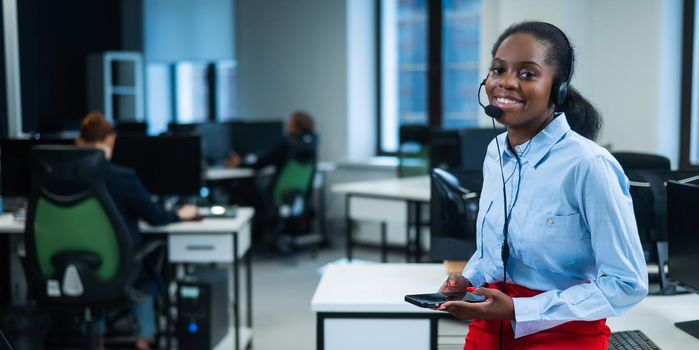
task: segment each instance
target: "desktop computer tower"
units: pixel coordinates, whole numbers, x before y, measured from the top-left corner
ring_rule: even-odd
[[[175,327],[176,335],[178,342],[178,349],[184,350],[193,349],[210,349],[216,346],[229,330],[229,304],[228,271],[224,269],[214,268],[199,268],[183,281],[178,283],[177,294],[177,321]]]

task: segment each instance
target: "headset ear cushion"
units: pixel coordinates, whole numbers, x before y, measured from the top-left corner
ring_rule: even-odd
[[[558,106],[562,105],[565,100],[567,93],[568,87],[568,83],[566,82],[562,82],[558,87],[555,97],[555,105]]]

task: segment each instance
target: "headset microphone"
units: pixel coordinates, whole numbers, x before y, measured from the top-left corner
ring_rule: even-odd
[[[497,107],[492,105],[484,106],[481,101],[480,97],[480,93],[482,88],[485,84],[486,81],[488,77],[486,75],[486,77],[480,84],[478,90],[478,101],[479,105],[483,108],[486,114],[490,117],[495,119],[499,118],[502,114],[503,110]]]

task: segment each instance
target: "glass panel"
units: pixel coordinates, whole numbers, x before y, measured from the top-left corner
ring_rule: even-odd
[[[481,6],[481,0],[443,0],[443,24],[442,33],[443,37],[442,56],[443,68],[442,72],[443,106],[442,128],[453,128],[477,127],[478,117],[477,89],[480,82],[478,71],[480,36],[480,29],[479,25]]]
[[[397,152],[399,126],[405,124],[427,124],[427,13],[426,0],[383,0],[381,14],[382,27],[381,38],[381,93],[382,97],[381,126],[381,149],[387,152]]]
[[[207,64],[199,63],[183,62],[176,65],[176,71],[175,75],[176,83],[176,123],[193,123],[206,122],[208,115],[208,96],[207,71]]]
[[[152,135],[156,135],[167,130],[168,122],[172,119],[171,96],[171,82],[170,66],[166,64],[151,63],[147,65],[146,76],[147,82],[146,86],[147,102],[147,114],[148,132]]]
[[[692,68],[692,92],[690,105],[691,111],[690,150],[689,160],[692,165],[699,165],[699,6],[696,6],[694,16],[694,34]]]
[[[220,61],[216,63],[216,92],[217,114],[216,119],[219,121],[233,120],[236,115],[236,62],[232,60],[227,60],[225,61]]]

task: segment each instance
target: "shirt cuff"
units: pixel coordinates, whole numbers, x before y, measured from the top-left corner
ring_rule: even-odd
[[[478,287],[482,286],[485,282],[484,279],[481,274],[479,274],[476,272],[468,269],[468,266],[466,270],[463,274],[466,279],[470,282],[473,287]]]
[[[541,316],[542,314],[539,307],[538,299],[531,297],[521,297],[519,298],[513,298],[515,318],[515,320],[511,322],[513,329],[515,339],[541,331]]]

